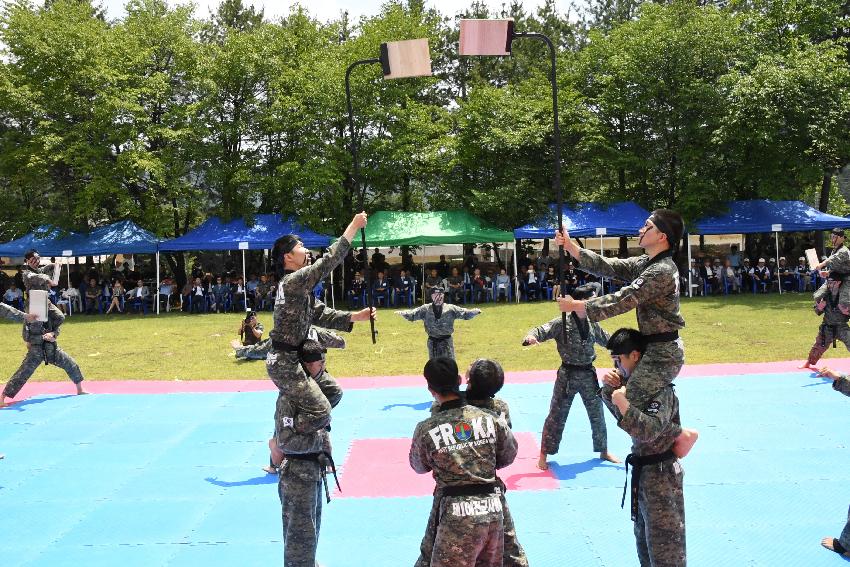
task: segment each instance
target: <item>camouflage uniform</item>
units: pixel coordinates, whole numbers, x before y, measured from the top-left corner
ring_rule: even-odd
[[[850,396],[850,381],[846,374],[842,374],[841,377],[833,381],[833,389],[847,396]],[[846,549],[850,550],[850,510],[848,510],[848,519],[837,542]]]
[[[503,557],[503,567],[528,567],[529,563],[524,550],[517,539],[515,525],[507,504],[505,496],[506,488],[502,480],[497,475],[496,480],[501,490],[501,501],[503,513],[504,538]],[[434,499],[425,534],[420,545],[420,555],[413,567],[429,567],[432,557],[437,528],[437,519],[441,498],[439,491],[435,488]],[[488,398],[481,400],[466,399],[467,403],[491,413],[511,427],[510,413],[508,405],[505,401],[499,398]],[[441,406],[434,401],[431,408],[431,416],[437,415]]]
[[[823,319],[815,342],[810,351],[807,361],[808,365],[815,365],[832,343],[833,345],[839,339],[850,351],[850,328],[848,324],[849,317],[841,312],[839,305],[840,290],[846,286],[842,283],[838,294],[828,293],[822,298],[826,303],[825,309],[819,310],[817,303],[814,308],[817,315],[823,315]]]
[[[32,290],[38,290],[45,291],[49,293],[51,289],[51,277],[55,267],[53,263],[34,269],[25,264],[22,268],[21,272],[25,290],[28,292]],[[48,301],[48,309],[58,314],[63,315],[61,311],[53,303]],[[29,304],[29,293],[27,293],[27,309]]]
[[[325,255],[312,264],[295,271],[286,271],[280,282],[274,308],[274,328],[271,332],[272,348],[266,359],[267,373],[279,390],[275,416],[275,437],[285,459],[280,468],[279,495],[281,500],[284,544],[284,566],[289,567],[314,567],[321,517],[322,476],[328,461],[325,453],[330,448],[327,427],[330,422],[331,404],[317,381],[307,376],[298,358],[313,324],[350,332],[352,326],[350,313],[331,310],[311,293],[316,284],[327,276],[344,258],[351,245],[343,236],[330,247]]]
[[[64,370],[75,385],[83,382],[83,376],[79,367],[72,357],[60,349],[56,342],[51,342],[43,340],[43,334],[52,332],[57,339],[60,332],[60,327],[64,320],[64,315],[56,308],[48,310],[48,321],[25,322],[24,313],[8,306],[4,306],[3,316],[18,321],[24,321],[22,336],[28,348],[26,355],[20,366],[7,383],[3,391],[3,395],[8,398],[14,398],[32,375],[41,363],[52,364]]]
[[[399,314],[407,320],[413,322],[419,320],[423,320],[428,339],[427,344],[430,359],[441,357],[455,358],[452,335],[454,331],[454,319],[462,319],[467,320],[471,319],[480,313],[480,309],[467,309],[452,304],[444,303],[441,308],[429,302],[415,309],[400,311]]]
[[[593,450],[600,453],[607,450],[607,432],[596,372],[592,364],[595,359],[594,343],[607,347],[608,334],[595,322],[591,323],[573,314],[567,318],[566,343],[562,329],[562,318],[558,317],[540,326],[536,327],[527,333],[541,342],[554,339],[562,361],[554,386],[548,415],[544,423],[541,444],[541,451],[549,456],[558,452],[565,424],[572,403],[576,393],[580,394],[589,418],[592,432]]]
[[[850,280],[850,251],[845,244],[833,251],[826,261],[825,267],[831,272],[837,274],[844,274],[841,278],[842,283],[839,290],[839,297],[838,304],[846,310],[850,307]],[[827,293],[828,282],[824,282],[819,289],[815,292],[814,297],[816,302],[825,297]]]
[[[517,453],[516,440],[507,425],[491,413],[467,404],[463,399],[443,403],[437,414],[419,423],[414,432],[409,457],[411,467],[420,474],[432,471],[436,482],[435,505],[438,510],[436,532],[430,567],[494,567],[503,565],[503,516],[501,490],[495,471],[512,463]]]
[[[643,335],[650,338],[644,354],[630,378],[627,394],[628,401],[642,408],[647,401],[676,378],[684,362],[683,344],[680,338],[654,343],[652,336],[678,332],[685,324],[679,309],[679,280],[677,267],[673,261],[671,251],[665,251],[650,259],[647,254],[626,259],[613,259],[605,258],[587,249],[581,249],[580,260],[581,269],[601,277],[617,278],[631,283],[615,293],[587,300],[586,309],[588,320],[596,322],[636,309],[638,328]]]
[[[602,390],[602,399],[618,421],[618,425],[632,437],[632,452],[627,459],[627,473],[629,465],[633,465],[631,484],[631,505],[637,551],[641,567],[684,567],[686,563],[685,516],[683,489],[684,472],[679,461],[671,451],[675,438],[680,430],[679,404],[672,385],[667,385],[641,407],[631,403],[626,415],[622,415],[611,400],[612,388],[605,385]],[[650,462],[641,465],[641,459]]]

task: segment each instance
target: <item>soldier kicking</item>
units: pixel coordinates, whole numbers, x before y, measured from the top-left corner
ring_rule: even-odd
[[[24,322],[23,331],[23,338],[27,346],[27,353],[20,366],[7,383],[0,397],[0,408],[7,406],[6,399],[15,397],[41,363],[52,364],[64,370],[75,385],[77,395],[88,394],[82,387],[83,376],[79,367],[72,357],[60,349],[56,341],[60,331],[60,327],[64,320],[64,316],[56,307],[48,310],[48,321],[44,322],[37,321],[34,315],[27,314],[2,303],[2,316],[17,321]]]
[[[593,450],[599,453],[599,459],[619,464],[619,459],[607,451],[607,434],[602,401],[598,394],[599,387],[593,362],[596,358],[594,344],[598,344],[603,347],[607,346],[608,335],[596,322],[591,323],[573,313],[567,319],[566,333],[562,327],[562,320],[560,316],[528,332],[522,345],[535,345],[554,338],[562,363],[558,370],[548,413],[543,428],[540,454],[537,466],[542,470],[548,470],[547,457],[558,452],[568,414],[575,395],[580,394],[589,418],[592,432]],[[595,296],[595,287],[586,285],[576,288],[572,293],[572,297],[578,300],[590,299]]]
[[[501,490],[495,471],[514,462],[517,452],[517,443],[508,425],[488,411],[467,404],[459,392],[460,378],[455,360],[443,357],[427,361],[423,372],[429,391],[440,406],[437,414],[419,423],[414,430],[408,461],[415,472],[423,474],[431,471],[436,482],[435,505],[439,510],[433,549],[430,560],[430,567],[499,567],[503,566],[504,530]]]
[[[286,235],[275,242],[272,255],[276,267],[281,273],[274,309],[274,327],[271,333],[272,347],[266,359],[267,373],[279,390],[275,414],[275,438],[283,458],[280,466],[279,495],[281,500],[285,567],[314,567],[321,520],[322,498],[322,481],[326,468],[334,465],[328,450],[327,427],[330,422],[331,404],[317,382],[306,374],[302,364],[305,357],[304,347],[311,325],[350,332],[354,321],[368,321],[375,311],[367,308],[353,314],[328,308],[311,293],[315,285],[329,275],[344,259],[358,230],[366,226],[367,216],[364,211],[354,217],[339,240],[330,247],[325,255],[311,264],[308,251],[296,235]]]
[[[425,304],[415,309],[400,311],[395,312],[411,322],[422,320],[428,337],[427,346],[430,359],[441,357],[455,358],[455,354],[452,337],[454,330],[454,319],[470,320],[482,312],[479,308],[467,309],[451,304],[444,304],[444,295],[445,291],[442,286],[435,286],[431,291],[432,303]]]

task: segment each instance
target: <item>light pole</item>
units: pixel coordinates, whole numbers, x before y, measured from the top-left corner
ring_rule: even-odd
[[[345,76],[345,85],[350,137],[350,149],[353,160],[353,185],[359,199],[359,210],[363,211],[365,191],[360,189],[360,178],[358,148],[355,134],[350,84],[351,71],[359,65],[381,64],[385,79],[428,76],[432,75],[430,55],[427,38],[383,43],[380,47],[380,54],[378,58],[355,61],[347,68]],[[364,227],[361,232],[364,278],[367,289],[368,305],[371,311],[374,304],[366,245],[366,235]],[[372,343],[376,343],[375,319],[370,317]]]
[[[530,32],[515,32],[513,19],[462,19],[460,23],[460,40],[459,51],[461,56],[507,56],[511,54],[512,43],[515,38],[530,38],[542,41],[548,46],[550,58],[550,80],[552,88],[552,94],[554,137],[554,168],[553,185],[557,198],[558,229],[563,231],[563,197],[561,179],[561,145],[558,112],[558,91],[556,73],[556,50],[551,40],[545,34]],[[565,296],[564,262],[565,258],[563,246],[559,246],[558,274],[560,295]],[[564,332],[566,332],[566,313],[561,313]]]

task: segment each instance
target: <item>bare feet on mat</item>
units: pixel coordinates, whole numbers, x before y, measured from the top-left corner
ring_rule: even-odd
[[[622,462],[616,456],[606,451],[602,451],[599,456],[600,460],[606,461],[617,464]]]
[[[850,556],[846,550],[838,543],[837,539],[832,537],[826,537],[822,539],[821,544],[823,547],[829,550],[840,554],[845,557]]]
[[[271,466],[264,466],[266,467],[262,467],[262,470],[266,472],[268,474],[275,474],[278,472],[277,469]]]
[[[81,384],[77,384],[76,387],[76,391],[77,395],[86,395],[90,393],[85,390],[84,390]]]
[[[679,436],[676,437],[671,451],[679,458],[684,458],[691,450],[698,439],[699,435],[697,430],[683,428]]]
[[[798,369],[808,369],[817,370],[817,368],[812,364],[811,364],[807,361],[802,363],[802,364],[798,366]]]
[[[538,469],[543,470],[548,470],[547,455],[543,453],[541,453],[538,460],[537,465],[536,465]]]

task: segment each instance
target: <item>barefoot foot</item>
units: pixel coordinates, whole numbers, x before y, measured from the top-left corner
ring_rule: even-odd
[[[798,369],[816,369],[815,364],[811,364],[807,361],[798,366]]]
[[[843,556],[848,556],[847,550],[840,544],[836,538],[828,537],[822,538],[821,544],[823,547],[831,551],[838,553]]]
[[[76,387],[76,394],[79,395],[86,395],[90,393],[85,390],[84,390],[81,384],[77,384]]]
[[[606,451],[602,451],[599,456],[600,460],[607,461],[613,463],[621,463],[621,461],[614,455]]]
[[[242,348],[242,344],[241,343],[238,339],[233,339],[230,343],[230,344],[234,349],[238,349]]]
[[[541,454],[537,463],[537,468],[541,470],[548,470],[547,455],[545,454]]]
[[[676,437],[671,451],[679,458],[684,458],[691,450],[698,439],[699,435],[698,431],[691,429],[683,429],[680,435]]]

